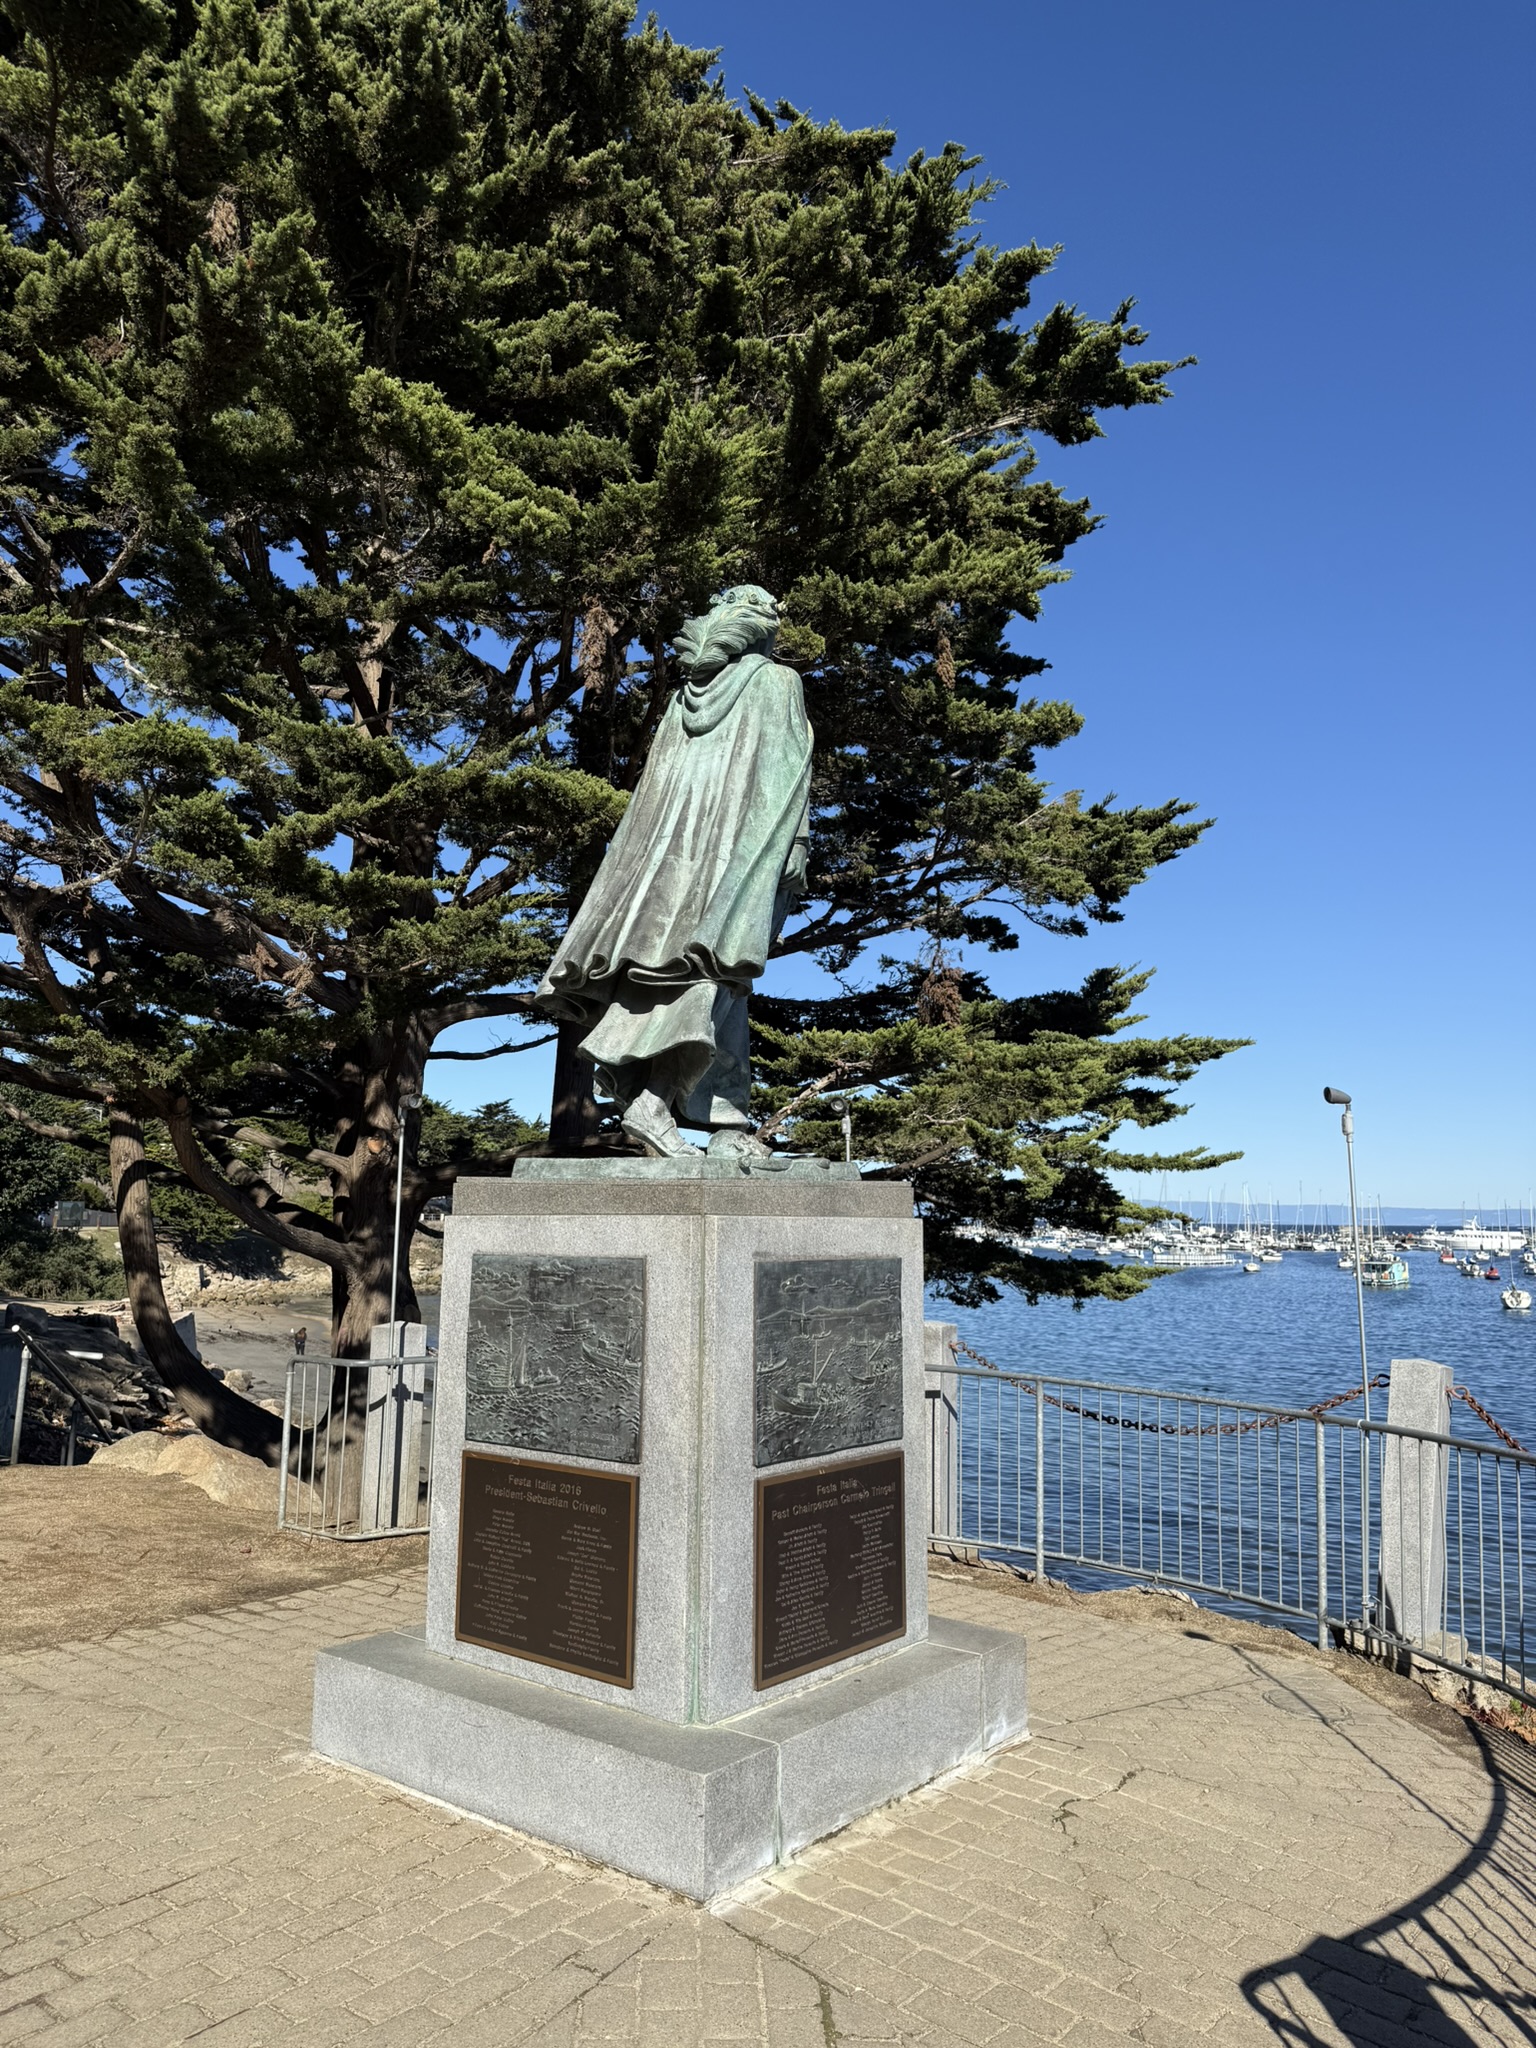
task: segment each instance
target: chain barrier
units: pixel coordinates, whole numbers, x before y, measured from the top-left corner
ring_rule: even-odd
[[[1526,1449],[1512,1434],[1502,1427],[1472,1394],[1465,1387],[1453,1386],[1451,1390],[1452,1398],[1461,1400],[1503,1443],[1518,1453],[1526,1454]]]
[[[1062,1411],[1109,1426],[1147,1433],[1182,1436],[1240,1435],[1307,1417],[1316,1418],[1363,1395],[1364,1384],[1360,1384],[1287,1415],[1258,1417],[1243,1422],[1182,1425],[1131,1418],[1090,1408],[1044,1393],[1046,1403]],[[1467,1388],[1456,1386],[1451,1389],[1451,1397],[1462,1401],[1504,1445],[1523,1455],[1528,1454],[1518,1439],[1500,1425]],[[1026,1391],[1035,1392],[1040,1383],[1002,1367],[958,1337],[950,1347],[956,1354],[963,1353],[988,1372],[1014,1378]],[[1372,1390],[1390,1387],[1390,1374],[1378,1373],[1367,1382]],[[1242,1406],[1240,1402],[1215,1400],[1213,1406]],[[1187,1406],[1187,1397],[1177,1397]]]
[[[1269,1428],[1279,1428],[1287,1422],[1316,1417],[1361,1396],[1364,1386],[1356,1386],[1288,1415],[1263,1416],[1235,1422],[1186,1425],[1132,1418],[1077,1404],[1041,1391],[1047,1404],[1087,1420],[1132,1431],[1181,1437],[1210,1436],[1238,1436]],[[957,1337],[951,1348],[957,1353],[962,1352],[986,1370],[1001,1375],[1009,1372]],[[1389,1385],[1389,1374],[1376,1374],[1368,1383],[1373,1390]],[[1038,1383],[1016,1374],[1011,1374],[1027,1391],[1036,1392]],[[1213,1399],[1209,1405],[1240,1407],[1240,1402]]]

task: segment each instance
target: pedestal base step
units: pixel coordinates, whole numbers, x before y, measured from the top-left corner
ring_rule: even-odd
[[[320,1652],[316,1669],[312,1743],[318,1753],[692,1897],[707,1901],[862,1815],[1027,1732],[1025,1644],[1009,1633],[933,1618],[928,1640],[837,1676],[806,1692],[711,1726],[674,1725],[430,1652],[417,1632],[383,1634]]]

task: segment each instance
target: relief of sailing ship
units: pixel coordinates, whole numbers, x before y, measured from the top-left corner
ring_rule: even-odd
[[[756,1463],[764,1465],[897,1438],[901,1433],[901,1360],[900,1261],[860,1260],[758,1261],[756,1278],[755,1366],[757,1423]]]

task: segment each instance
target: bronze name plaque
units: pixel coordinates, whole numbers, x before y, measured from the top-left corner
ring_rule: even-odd
[[[502,1457],[466,1450],[462,1457],[456,1639],[627,1688],[633,1687],[637,1477]]]
[[[905,1631],[904,1457],[900,1451],[873,1458],[757,1481],[755,1608],[755,1688],[762,1689],[901,1636]]]

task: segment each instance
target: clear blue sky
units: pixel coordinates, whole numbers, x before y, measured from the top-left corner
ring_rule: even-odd
[[[1078,704],[1088,728],[1050,763],[1060,784],[1144,801],[1186,795],[1220,821],[1205,842],[1132,895],[1124,923],[1075,942],[1034,935],[994,969],[1000,989],[1064,986],[1103,960],[1155,965],[1147,1029],[1247,1035],[1258,1043],[1198,1078],[1178,1140],[1247,1154],[1215,1178],[1287,1201],[1343,1189],[1337,1119],[1320,1101],[1325,1081],[1355,1093],[1363,1191],[1407,1206],[1518,1203],[1536,1180],[1531,1062],[1536,974],[1536,710],[1532,682],[1533,97],[1536,13],[1527,0],[1449,7],[1412,0],[1174,0],[1154,9],[1125,0],[973,0],[948,8],[894,0],[779,0],[774,6],[671,0],[658,14],[680,40],[722,48],[726,81],[854,125],[893,126],[901,153],[960,140],[1007,186],[988,209],[989,240],[1065,245],[1037,309],[1059,296],[1100,314],[1133,294],[1158,354],[1199,356],[1165,408],[1107,420],[1108,439],[1079,452],[1042,448],[1042,472],[1092,497],[1107,524],[1073,551],[1074,582],[1053,592],[1026,643],[1053,663],[1042,687]],[[548,1077],[529,1059],[433,1069],[433,1090],[465,1102],[505,1093],[541,1108]]]

